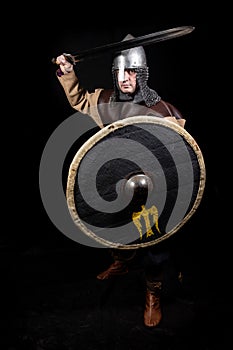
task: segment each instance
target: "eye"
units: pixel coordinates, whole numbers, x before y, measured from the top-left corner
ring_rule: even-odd
[[[132,75],[136,73],[135,69],[129,69],[127,70],[130,75]]]

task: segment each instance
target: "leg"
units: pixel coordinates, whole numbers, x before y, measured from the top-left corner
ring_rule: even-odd
[[[162,286],[162,282],[160,281],[154,281],[152,282],[148,280],[146,282],[146,299],[144,313],[144,322],[145,326],[149,327],[153,327],[157,326],[160,322],[162,318],[161,302],[160,301]]]
[[[167,250],[163,250],[159,251],[157,247],[156,248],[150,249],[146,251],[144,260],[145,264],[146,289],[146,293],[144,313],[144,322],[145,326],[150,327],[154,327],[158,325],[161,321],[162,317],[161,300],[161,295],[163,283],[164,273],[164,269],[167,264],[169,257],[169,253]]]

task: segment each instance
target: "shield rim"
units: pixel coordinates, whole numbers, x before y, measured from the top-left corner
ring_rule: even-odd
[[[155,116],[150,116],[140,115],[126,118],[112,123],[102,128],[86,141],[79,149],[76,153],[70,165],[68,174],[66,190],[66,198],[69,212],[76,226],[84,232],[89,237],[106,247],[118,249],[138,249],[144,247],[152,246],[168,238],[178,231],[193,215],[196,211],[200,204],[203,196],[206,180],[206,170],[204,158],[201,150],[195,139],[193,137],[189,132],[178,124],[167,119]],[[198,192],[192,208],[179,224],[178,224],[171,230],[162,236],[162,237],[152,241],[129,245],[111,242],[100,237],[99,237],[89,229],[86,226],[80,218],[77,212],[74,197],[74,186],[78,168],[81,161],[87,152],[98,142],[106,136],[118,129],[129,125],[143,123],[151,123],[156,124],[161,125],[173,129],[183,137],[184,137],[196,154],[200,170],[200,176]]]

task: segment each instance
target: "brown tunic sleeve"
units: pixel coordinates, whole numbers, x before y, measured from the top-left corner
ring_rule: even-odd
[[[63,88],[67,98],[72,108],[82,113],[87,114],[95,121],[98,126],[103,127],[101,119],[98,112],[97,106],[100,93],[103,89],[100,88],[96,89],[92,92],[88,91],[81,86],[77,77],[74,71],[71,71],[70,73],[62,75],[61,76],[57,75],[59,81]]]

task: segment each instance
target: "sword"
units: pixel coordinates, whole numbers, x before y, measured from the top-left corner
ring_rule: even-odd
[[[135,38],[123,41],[113,43],[100,46],[82,51],[76,54],[71,54],[63,53],[67,60],[74,65],[78,62],[105,54],[106,53],[117,53],[124,50],[139,46],[144,46],[152,44],[182,36],[190,33],[196,28],[192,26],[182,26],[157,32],[145,35]],[[55,58],[53,58],[51,63],[58,64]]]

